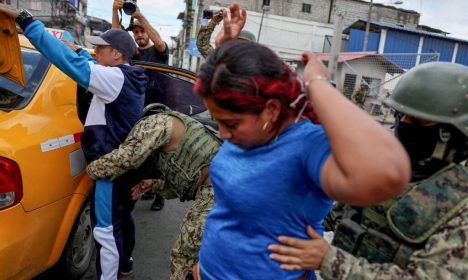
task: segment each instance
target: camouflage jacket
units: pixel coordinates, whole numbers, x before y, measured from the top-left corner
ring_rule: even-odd
[[[367,97],[366,91],[360,89],[358,90],[352,94],[351,98],[353,102],[359,105],[364,105],[366,97]]]
[[[133,129],[125,141],[118,148],[94,161],[87,168],[88,173],[93,179],[104,178],[113,180],[127,172],[137,169],[142,171],[135,176],[140,177],[135,182],[144,179],[161,179],[165,182],[162,186],[161,181],[156,180],[157,188],[165,198],[178,197],[185,200],[194,198],[201,176],[201,169],[209,165],[219,148],[220,144],[213,134],[208,133],[204,125],[181,113],[171,111],[151,115],[142,119]],[[185,124],[185,133],[175,151],[164,152],[159,149],[169,143],[172,132],[173,122],[173,116],[179,119]]]
[[[201,26],[198,32],[196,44],[198,49],[204,58],[205,58],[212,52],[213,48],[210,44],[210,39],[213,32],[215,28],[219,23],[222,19],[222,15],[217,14],[213,18],[206,26]]]
[[[348,234],[343,235],[339,225],[335,232],[334,244],[338,238],[341,242],[335,246],[331,246],[321,265],[320,272],[324,279],[451,279],[468,279],[468,183],[466,179],[467,169],[460,166],[448,169],[431,180],[431,191],[427,192],[428,185],[424,186],[425,180],[409,188],[408,192],[397,200],[399,204],[385,202],[378,206],[363,208],[354,213],[365,213],[368,208],[379,209],[385,209],[385,213],[391,229],[401,238],[402,242],[392,261],[372,261],[359,255],[368,255],[372,258],[386,257],[384,252],[389,251],[384,245],[394,243],[399,239],[389,239],[388,226],[382,227],[377,218],[372,222],[362,220],[369,227],[383,233],[378,239],[369,239],[367,234],[360,238],[362,243],[368,241],[367,251],[361,247],[350,250],[344,250],[339,248],[350,248],[352,233],[356,232],[354,227]],[[404,261],[398,258],[404,247],[405,241],[408,246],[411,242],[416,245]],[[338,210],[344,211],[342,223],[354,215],[349,207],[342,207]],[[376,211],[368,211],[366,215],[376,217]],[[400,209],[392,208],[392,205],[403,205]]]

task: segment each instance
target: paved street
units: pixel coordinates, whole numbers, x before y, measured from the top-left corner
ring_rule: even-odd
[[[178,199],[167,201],[163,211],[153,212],[149,208],[153,200],[140,200],[136,205],[134,213],[137,229],[137,236],[136,247],[133,255],[135,264],[134,273],[130,276],[120,278],[131,280],[165,280],[169,279],[170,273],[170,252],[177,236],[180,223],[185,213],[191,205],[191,202],[181,203]],[[87,273],[80,280],[92,280],[96,279],[94,258]],[[51,276],[44,274],[34,279],[37,280],[52,280]]]
[[[177,236],[180,223],[186,211],[191,205],[191,203],[181,203],[178,199],[167,201],[162,211],[155,212],[149,209],[153,200],[140,200],[136,205],[134,212],[137,230],[137,241],[133,256],[135,264],[133,275],[121,279],[150,280],[165,280],[169,279],[170,271],[170,252]],[[94,260],[88,271],[81,280],[88,280],[95,279]]]
[[[180,223],[185,213],[191,205],[191,202],[182,203],[177,200],[173,200],[167,201],[163,210],[156,212],[149,210],[152,200],[140,200],[136,205],[134,212],[137,228],[137,241],[134,253],[135,268],[134,272],[131,276],[123,277],[120,279],[137,280],[168,280],[170,275],[170,252],[177,236]],[[80,280],[96,280],[94,257],[88,271]],[[52,280],[48,275],[42,275],[34,279],[37,280]],[[334,235],[329,232],[324,237],[330,242]]]

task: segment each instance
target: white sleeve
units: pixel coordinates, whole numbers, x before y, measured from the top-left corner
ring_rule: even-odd
[[[123,73],[121,69],[117,67],[112,67],[99,65],[89,62],[90,68],[90,80],[88,90],[92,93],[98,97],[106,104],[113,102],[117,98],[121,91],[124,83],[124,77]]]

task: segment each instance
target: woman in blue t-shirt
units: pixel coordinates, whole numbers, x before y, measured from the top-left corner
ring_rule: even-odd
[[[329,84],[325,67],[310,52],[303,55],[305,93],[294,73],[278,56],[265,46],[243,40],[231,40],[214,50],[200,70],[195,91],[202,96],[214,119],[218,122],[220,135],[225,141],[211,164],[210,175],[215,195],[215,204],[207,219],[200,252],[199,269],[202,279],[315,279],[314,273],[302,270],[282,270],[278,262],[271,259],[268,244],[277,243],[277,236],[284,235],[304,239],[309,238],[306,228],[309,224],[320,235],[323,231],[322,223],[332,204],[332,199],[357,205],[365,205],[381,201],[403,192],[410,175],[409,161],[403,148],[395,138]],[[320,125],[310,121],[318,118]]]

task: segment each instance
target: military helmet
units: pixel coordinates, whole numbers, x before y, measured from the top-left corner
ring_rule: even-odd
[[[426,120],[442,123],[451,124],[459,130],[466,136],[468,136],[468,67],[458,64],[443,62],[433,62],[420,65],[413,68],[404,74],[396,86],[391,96],[387,99],[385,103],[397,111],[407,115]]]
[[[142,117],[144,117],[155,114],[167,112],[172,110],[167,106],[163,104],[159,103],[152,103],[148,105],[143,109],[143,113]]]
[[[239,35],[238,38],[241,39],[248,40],[246,41],[256,42],[256,38],[254,34],[251,32],[246,30],[242,30]]]

